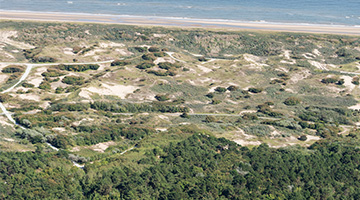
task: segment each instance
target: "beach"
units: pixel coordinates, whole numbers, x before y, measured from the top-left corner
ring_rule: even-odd
[[[262,22],[245,22],[233,20],[222,20],[200,19],[181,18],[169,17],[157,17],[135,16],[120,15],[98,14],[65,13],[45,12],[14,11],[13,11],[0,11],[0,20],[16,20],[45,21],[68,22],[104,23],[113,24],[143,25],[154,26],[192,27],[197,28],[206,28],[226,30],[254,30],[269,31],[292,32],[314,33],[329,34],[360,35],[360,26],[331,25],[313,24],[272,23]]]

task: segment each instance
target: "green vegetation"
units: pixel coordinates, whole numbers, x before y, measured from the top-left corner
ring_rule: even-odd
[[[83,77],[71,76],[65,76],[62,80],[62,82],[70,85],[80,85],[84,84],[84,79]]]
[[[36,152],[16,153],[1,153],[1,169],[6,170],[1,175],[2,182],[0,187],[2,198],[54,198],[58,199],[77,198],[113,198],[136,199],[148,198],[163,199],[200,199],[205,197],[210,198],[256,199],[269,198],[299,198],[310,199],[335,198],[358,199],[360,193],[356,188],[360,187],[357,170],[360,158],[359,150],[350,144],[344,145],[350,138],[315,143],[308,150],[301,148],[287,148],[273,149],[264,144],[251,149],[239,146],[232,142],[222,138],[218,139],[211,136],[195,134],[187,139],[158,147],[150,148],[146,154],[133,161],[129,160],[130,156],[139,154],[135,151],[122,158],[119,154],[114,154],[107,159],[103,159],[92,164],[86,164],[84,171],[74,167],[70,167],[71,163],[63,158],[71,157],[67,151],[61,151],[54,153],[42,153],[42,146],[38,145]],[[146,140],[138,145],[145,145],[138,149],[147,148]],[[127,167],[125,162],[131,162],[134,167]],[[38,180],[30,184],[24,184],[30,180]],[[23,186],[21,191],[16,188],[19,184]],[[43,183],[47,187],[38,187]],[[135,166],[141,167],[136,170]]]
[[[360,98],[359,79],[360,38],[353,36],[325,35],[309,33],[292,33],[206,30],[196,29],[130,26],[107,24],[47,23],[2,21],[1,31],[16,30],[18,35],[7,39],[36,46],[26,50],[4,43],[3,51],[14,56],[12,63],[47,62],[70,63],[74,64],[35,65],[26,80],[7,93],[0,95],[0,99],[18,124],[11,126],[5,116],[0,116],[0,199],[359,199],[359,150],[360,132],[356,124],[360,121],[360,112],[356,107]],[[1,92],[16,84],[25,71],[25,66],[1,66]],[[83,169],[73,166],[71,161],[86,165]],[[53,151],[45,142],[61,149],[57,152]]]
[[[100,66],[96,64],[87,64],[85,65],[59,65],[58,68],[62,70],[73,71],[77,72],[81,72],[89,70],[97,70]]]

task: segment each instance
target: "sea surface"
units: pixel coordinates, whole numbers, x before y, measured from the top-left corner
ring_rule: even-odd
[[[232,20],[246,22],[279,23],[314,24],[337,25],[345,25],[349,26],[360,25],[360,0],[70,0],[0,0],[0,10],[12,10],[25,11],[48,12],[77,13],[103,14],[136,16],[140,16],[188,18],[218,20]]]

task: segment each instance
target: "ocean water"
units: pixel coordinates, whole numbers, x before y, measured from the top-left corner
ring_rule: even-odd
[[[37,0],[0,0],[0,10],[36,11],[47,12],[81,13],[102,14],[141,16],[174,17],[199,19],[226,20],[232,20],[250,22],[289,23],[322,24],[331,25],[347,25],[349,26],[360,25],[360,0],[133,0]]]

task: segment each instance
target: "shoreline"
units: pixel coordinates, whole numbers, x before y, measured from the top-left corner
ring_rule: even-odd
[[[340,25],[312,24],[308,24],[300,23],[296,24],[286,23],[256,22],[246,22],[233,20],[219,19],[198,19],[174,17],[142,16],[119,15],[103,14],[73,13],[42,12],[28,11],[7,11],[1,10],[0,15],[0,20],[16,20],[39,21],[70,22],[93,23],[119,24],[128,25],[151,26],[183,27],[192,28],[205,28],[216,29],[239,30],[273,31],[278,32],[296,32],[309,33],[328,34],[351,35],[360,35],[360,26],[356,25],[352,26]]]

